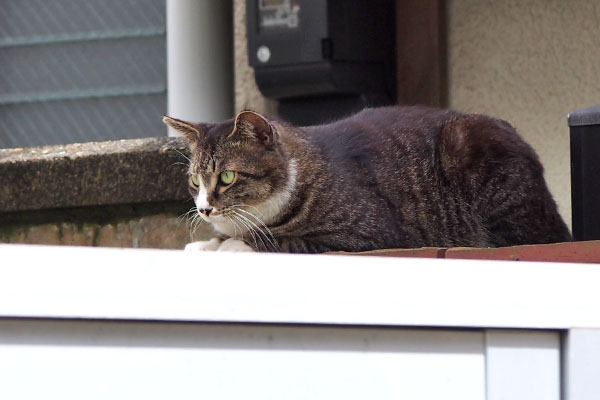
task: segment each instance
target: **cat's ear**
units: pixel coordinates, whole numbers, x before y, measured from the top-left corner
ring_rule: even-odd
[[[167,116],[163,116],[163,122],[183,135],[189,142],[194,143],[198,141],[203,137],[205,132],[202,125],[183,121]]]
[[[230,136],[241,135],[256,139],[263,144],[268,147],[272,146],[274,143],[276,138],[276,134],[268,120],[260,114],[252,111],[242,111],[237,116],[235,120],[235,126]]]

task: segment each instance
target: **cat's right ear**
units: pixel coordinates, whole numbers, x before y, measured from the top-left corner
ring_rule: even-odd
[[[277,136],[268,120],[263,116],[256,112],[248,110],[240,112],[236,117],[234,124],[234,129],[230,135],[231,136],[238,134],[257,140],[264,145],[268,147],[272,147],[276,140]]]
[[[204,135],[204,133],[199,124],[195,124],[188,122],[180,120],[167,116],[163,116],[163,122],[183,135],[189,142],[194,143],[198,142]]]

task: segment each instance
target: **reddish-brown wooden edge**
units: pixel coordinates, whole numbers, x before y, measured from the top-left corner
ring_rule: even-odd
[[[427,248],[405,249],[385,249],[366,252],[350,253],[339,252],[331,254],[347,254],[369,256],[398,257],[468,259],[519,261],[573,262],[580,263],[600,263],[600,240],[572,242],[549,244],[527,245],[497,248]]]
[[[501,260],[524,261],[578,262],[587,263],[600,263],[600,241],[590,241],[559,243],[538,245],[528,245],[489,249],[467,248],[456,248],[448,249],[445,254],[445,258],[472,259],[488,259]]]
[[[427,248],[401,249],[385,249],[362,252],[333,252],[329,254],[344,254],[355,255],[370,256],[393,257],[429,258],[444,258],[444,254],[447,249],[445,248],[429,247]]]

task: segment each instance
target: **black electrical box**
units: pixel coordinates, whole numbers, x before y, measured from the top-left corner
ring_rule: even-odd
[[[279,100],[279,114],[293,123],[316,123],[348,114],[366,106],[395,103],[395,17],[394,0],[247,0],[247,26],[249,63],[254,69],[257,86],[265,97]]]
[[[570,129],[571,175],[572,223],[574,240],[600,240],[600,106],[597,106],[571,112],[568,117]]]

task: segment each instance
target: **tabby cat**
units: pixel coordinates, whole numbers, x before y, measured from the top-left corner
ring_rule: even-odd
[[[183,134],[190,146],[189,184],[200,217],[212,225],[219,237],[207,242],[194,242],[185,247],[189,250],[273,251],[312,253],[331,251],[362,251],[386,248],[411,248],[427,246],[451,247],[456,246],[490,247],[570,241],[571,237],[544,180],[542,166],[535,152],[507,122],[486,116],[420,107],[393,107],[366,109],[351,117],[325,125],[299,128],[251,111],[242,111],[235,119],[216,124],[192,123],[164,116],[164,122]]]

